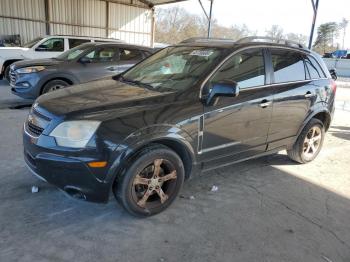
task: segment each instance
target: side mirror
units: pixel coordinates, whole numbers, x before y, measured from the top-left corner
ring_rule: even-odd
[[[331,76],[333,80],[337,80],[337,74],[335,69],[330,69],[329,71]]]
[[[79,62],[80,60],[80,63],[85,64],[92,63],[92,60],[89,58],[85,56],[85,57],[80,58]]]
[[[213,105],[218,97],[237,97],[239,94],[239,88],[236,82],[229,80],[225,80],[215,83],[213,83],[209,91],[209,93],[206,99],[206,105]]]

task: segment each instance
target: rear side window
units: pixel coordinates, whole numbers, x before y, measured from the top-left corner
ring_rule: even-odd
[[[273,64],[275,82],[278,83],[297,81],[304,80],[306,79],[306,74],[302,55],[296,52],[287,50],[271,50],[272,66]]]
[[[241,89],[251,87],[265,85],[265,71],[263,54],[261,49],[253,49],[238,53],[231,57],[219,70],[210,81],[212,83],[217,83],[221,81],[228,80],[236,82]]]
[[[85,39],[69,39],[69,48],[71,49],[82,44],[87,43],[92,41]]]
[[[138,50],[132,49],[128,49],[120,48],[120,61],[140,60],[144,59],[143,58],[142,53]]]
[[[99,49],[98,49],[91,52],[86,55],[87,58],[91,59],[91,62],[96,63],[107,62],[111,62],[115,60],[115,57],[117,53],[117,48],[111,47],[104,47]]]
[[[307,58],[305,60],[306,67],[310,75],[310,78],[313,79],[324,78],[325,76],[322,70],[317,62],[313,57],[309,56],[307,56]]]

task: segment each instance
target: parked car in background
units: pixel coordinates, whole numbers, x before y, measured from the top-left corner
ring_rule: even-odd
[[[198,172],[205,171],[284,150],[294,162],[307,163],[315,159],[322,147],[323,141],[333,116],[336,86],[321,58],[315,53],[298,44],[280,40],[261,42],[261,38],[248,38],[236,42],[224,40],[199,39],[164,48],[122,74],[43,95],[36,100],[24,125],[23,143],[25,161],[32,172],[76,198],[98,202],[107,202],[112,191],[122,206],[133,215],[148,216],[156,214],[167,208],[177,197],[185,179]]]
[[[154,49],[122,43],[96,43],[86,43],[67,51],[55,58],[47,59],[27,60],[16,62],[11,66],[10,75],[10,84],[12,92],[21,97],[29,99],[34,99],[42,94],[72,85],[87,82],[101,78],[118,74],[124,71],[153,53]]]
[[[102,38],[86,37],[66,36],[60,35],[55,35],[51,36],[40,37],[35,39],[25,44],[21,47],[0,47],[0,79],[4,78],[3,77],[9,81],[9,75],[10,65],[15,62],[26,59],[32,59],[49,58],[56,57],[65,51],[87,42],[122,42],[124,41],[113,39]]]

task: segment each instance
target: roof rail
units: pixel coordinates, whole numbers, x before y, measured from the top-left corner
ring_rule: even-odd
[[[182,41],[179,43],[187,43],[202,42],[219,41],[226,42],[230,42],[234,43],[234,40],[232,39],[218,38],[214,38],[198,37],[191,37],[193,38],[189,38]]]
[[[251,37],[246,37],[239,39],[239,40],[235,42],[239,44],[241,43],[258,42],[268,42],[280,44],[284,44],[289,46],[293,46],[298,48],[307,49],[304,45],[295,41],[284,39],[280,39],[264,36],[249,36]]]

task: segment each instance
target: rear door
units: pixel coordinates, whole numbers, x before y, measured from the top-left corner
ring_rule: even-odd
[[[265,73],[264,50],[260,47],[239,52],[232,56],[214,75],[208,82],[204,88],[210,89],[211,85],[215,83],[228,80],[236,82],[241,90],[237,97],[220,97],[213,106],[204,106],[203,140],[201,149],[199,152],[203,161],[204,169],[221,165],[227,162],[231,162],[264,152],[266,148],[266,141],[271,118],[273,99],[273,92],[272,88],[266,85],[270,81],[266,77]]]
[[[306,117],[310,112],[311,106],[315,103],[316,97],[315,87],[309,77],[304,60],[307,56],[303,53],[290,49],[276,48],[269,51],[271,55],[269,60],[273,69],[272,80],[274,84],[273,87],[275,92],[271,125],[268,136],[269,148],[270,149],[287,144],[294,139]]]
[[[136,49],[130,48],[121,48],[120,46],[119,51],[119,55],[118,72],[120,73],[125,71],[140,61],[143,60],[143,55],[141,51]]]

